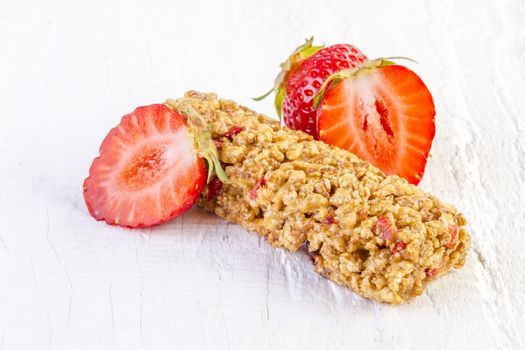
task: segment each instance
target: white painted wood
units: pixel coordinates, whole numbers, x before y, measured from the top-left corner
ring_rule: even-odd
[[[310,349],[341,348],[372,349],[519,349],[524,347],[525,301],[525,140],[525,24],[525,1],[511,1],[328,1],[150,1],[62,1],[0,0],[0,349]],[[328,43],[353,42],[371,57],[405,55],[421,62],[410,66],[422,76],[434,95],[437,108],[437,133],[423,188],[458,206],[468,216],[474,242],[466,267],[434,282],[423,296],[404,306],[392,307],[367,301],[313,273],[308,258],[272,248],[252,234],[197,209],[160,228],[130,231],[94,222],[84,207],[81,185],[102,138],[121,116],[138,106],[178,96],[188,89],[216,92],[274,116],[270,100],[258,104],[248,99],[269,89],[280,61],[308,35]]]

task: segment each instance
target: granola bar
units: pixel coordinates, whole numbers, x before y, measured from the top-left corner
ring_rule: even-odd
[[[310,135],[283,127],[277,122],[228,100],[218,99],[215,94],[203,94],[190,91],[184,97],[169,103],[177,109],[193,108],[205,118],[219,149],[219,158],[231,182],[207,188],[197,203],[227,220],[236,223],[265,237],[270,244],[294,252],[302,248],[307,250],[314,262],[316,272],[337,283],[349,287],[358,294],[377,301],[398,304],[422,293],[428,282],[464,264],[470,241],[464,216],[454,208],[396,176],[385,176],[380,170],[349,152],[313,139]]]

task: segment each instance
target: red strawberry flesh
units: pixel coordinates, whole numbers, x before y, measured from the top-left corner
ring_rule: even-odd
[[[427,279],[431,280],[435,278],[437,274],[438,270],[435,268],[429,269],[431,268],[427,269],[426,268],[425,272]]]
[[[207,186],[207,192],[206,197],[207,201],[209,201],[213,200],[222,189],[223,183],[219,178],[215,177],[215,178],[211,180],[209,184]]]
[[[402,242],[397,242],[394,247],[392,251],[392,254],[395,254],[405,249],[406,248],[406,244]]]
[[[330,214],[326,216],[323,221],[324,224],[333,224],[335,223],[335,219],[333,214]]]
[[[256,199],[259,188],[265,185],[266,183],[266,181],[264,177],[260,178],[262,179],[259,179],[251,190],[249,194],[251,199]]]
[[[395,237],[395,226],[391,223],[387,217],[380,217],[377,222],[375,228],[375,234],[381,238],[387,243],[393,241]]]
[[[236,125],[234,125],[223,135],[227,138],[231,141],[232,141],[233,137],[243,131],[244,129],[243,127]]]
[[[449,232],[451,236],[450,240],[447,244],[447,248],[450,249],[452,249],[457,240],[458,234],[458,227],[455,225],[451,225],[449,228]]]

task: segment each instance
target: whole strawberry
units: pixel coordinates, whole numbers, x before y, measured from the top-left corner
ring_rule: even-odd
[[[356,68],[366,61],[367,57],[357,48],[348,44],[338,44],[323,48],[323,46],[312,46],[313,38],[309,38],[303,45],[299,46],[281,66],[282,70],[276,79],[274,88],[269,93],[276,91],[275,104],[277,112],[287,126],[293,129],[305,131],[318,139],[317,120],[317,111],[313,106],[314,98],[325,81],[329,76],[342,70]],[[267,94],[256,100],[267,96]]]

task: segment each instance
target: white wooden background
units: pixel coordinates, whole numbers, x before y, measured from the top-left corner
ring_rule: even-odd
[[[0,0],[0,349],[328,349],[344,348],[367,349],[519,349],[524,347],[525,269],[525,1],[358,1],[212,1]],[[214,91],[274,116],[270,100],[259,104],[248,99],[269,89],[279,62],[310,34],[329,44],[352,42],[371,57],[405,55],[421,62],[410,66],[420,74],[433,93],[437,108],[437,132],[431,160],[421,187],[454,204],[469,217],[473,243],[466,267],[431,284],[427,293],[407,305],[395,307],[370,302],[314,274],[307,257],[272,248],[252,234],[197,209],[170,223],[154,229],[130,231],[95,222],[88,214],[83,202],[81,184],[104,136],[122,115],[139,106],[179,96],[188,89]]]

